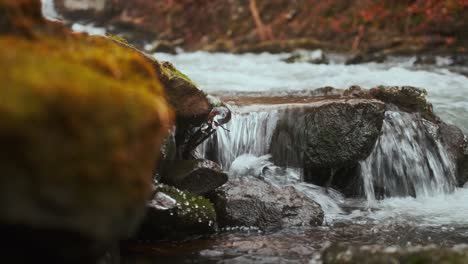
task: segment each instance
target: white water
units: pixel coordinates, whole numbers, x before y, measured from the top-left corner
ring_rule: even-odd
[[[278,112],[275,110],[265,112],[254,112],[241,114],[239,113],[235,113],[230,121],[226,126],[227,130],[221,129],[217,131],[217,135],[212,140],[216,141],[216,143],[206,142],[201,149],[201,154],[207,151],[208,145],[215,145],[218,161],[225,169],[229,170],[231,163],[238,157],[243,154],[250,154],[258,156],[267,154],[270,147],[271,138],[278,119]]]
[[[211,54],[201,52],[176,55],[154,54],[158,59],[169,60],[188,75],[202,88],[208,92],[221,96],[226,95],[236,95],[254,92],[256,96],[305,95],[316,88],[326,86],[345,88],[354,85],[370,88],[379,85],[408,85],[425,88],[437,114],[445,121],[455,124],[468,133],[468,78],[444,68],[435,66],[427,70],[417,70],[412,65],[414,58],[397,59],[390,63],[382,64],[369,64],[346,66],[339,63],[339,59],[332,65],[314,65],[305,63],[287,64],[281,61],[287,54],[274,55],[268,54],[253,55]],[[368,171],[367,186],[369,191],[374,181],[378,179],[395,185],[388,190],[389,196],[414,194],[417,198],[410,197],[390,198],[375,202],[374,192],[367,191],[367,197],[372,203],[363,202],[362,207],[371,206],[372,210],[361,210],[346,216],[339,209],[342,203],[341,196],[324,192],[321,187],[287,181],[322,205],[326,214],[326,219],[340,218],[359,219],[364,216],[373,221],[385,222],[389,221],[400,222],[405,221],[424,224],[441,225],[456,223],[468,224],[468,189],[457,189],[453,192],[451,164],[445,153],[436,142],[431,153],[426,153],[422,135],[418,135],[418,127],[402,117],[397,122],[408,122],[409,129],[398,131],[399,127],[386,121],[387,133],[379,140],[386,141],[384,152],[397,152],[401,154],[385,159],[376,150],[366,163]],[[277,113],[265,110],[263,106],[253,105],[240,108],[234,107],[234,116],[228,128],[231,132],[219,130],[215,145],[221,164],[227,169],[236,158],[246,153],[252,155],[236,161],[236,166],[243,165],[251,166],[257,162],[263,166],[275,166],[259,162],[257,157],[267,154],[271,141],[271,131],[277,120]],[[391,164],[395,170],[406,171],[404,178],[392,183],[392,175],[376,171],[372,165],[380,162]],[[403,194],[397,192],[399,182],[404,182],[408,188]],[[390,133],[407,133],[400,137],[394,138],[390,137]],[[276,175],[275,183],[280,178],[285,175]],[[294,174],[294,170],[290,170],[288,174]],[[259,174],[263,170],[258,170],[254,173]],[[419,137],[421,141],[412,141]]]
[[[58,13],[55,8],[53,0],[43,0],[41,1],[42,5],[42,12],[44,17],[49,20],[56,21],[63,21],[63,19]],[[87,24],[73,23],[75,24],[71,25],[71,29],[75,32],[85,32],[91,35],[105,35],[106,33],[106,29],[101,27],[97,27],[91,24]]]
[[[375,201],[374,187],[377,183],[382,189],[384,197],[405,196],[428,197],[433,195],[450,193],[455,187],[455,164],[451,161],[447,152],[438,139],[434,140],[428,134],[425,124],[411,114],[400,112],[387,111],[382,129],[382,134],[378,140],[371,155],[365,161],[361,161],[361,172],[364,182],[364,187],[368,202]]]
[[[42,12],[44,17],[50,20],[56,21],[60,19],[60,17],[58,13],[56,11],[53,0],[42,0]]]

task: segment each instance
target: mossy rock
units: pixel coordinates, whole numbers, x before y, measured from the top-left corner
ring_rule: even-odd
[[[16,25],[9,23],[10,17],[3,17],[0,26],[0,66],[2,89],[0,100],[0,142],[2,149],[0,156],[1,173],[0,178],[0,222],[4,223],[76,232],[96,241],[111,241],[126,237],[136,227],[144,212],[144,206],[152,191],[152,173],[161,142],[172,124],[172,112],[166,101],[163,88],[151,63],[139,53],[102,37],[93,37],[83,34],[72,34],[63,29],[63,34],[49,34],[49,24],[34,24],[40,33],[31,38],[16,34],[5,34],[4,26],[15,30]],[[10,6],[11,1],[1,1],[0,12],[4,12],[6,5],[11,14],[30,17],[33,22],[37,12],[22,11],[28,2],[40,10],[39,1],[29,1],[21,0]]]
[[[192,194],[167,185],[161,185],[157,188],[157,192],[153,200],[148,203],[146,216],[137,234],[133,240],[154,241],[168,239],[185,239],[192,236],[211,234],[217,230],[216,217],[216,212],[211,202],[203,197]],[[173,199],[174,207],[163,209],[153,205],[162,202],[158,200],[158,193],[163,193],[169,199]]]
[[[369,94],[373,97],[386,103],[393,104],[399,107],[401,110],[409,112],[420,112],[423,117],[431,121],[437,121],[438,119],[433,112],[433,108],[431,104],[426,100],[427,92],[425,89],[418,88],[410,86],[378,86],[369,90]]]
[[[166,89],[166,93],[168,97],[168,100],[173,107],[178,119],[187,120],[195,124],[206,119],[213,107],[204,91],[200,90],[192,80],[173,66],[170,62],[157,62],[157,71],[160,79]]]

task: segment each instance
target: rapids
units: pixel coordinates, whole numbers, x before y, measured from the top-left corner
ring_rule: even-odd
[[[369,88],[379,85],[407,85],[425,88],[436,113],[445,121],[459,126],[468,135],[468,77],[458,72],[467,72],[466,68],[450,66],[451,58],[437,57],[437,65],[421,66],[414,65],[415,57],[392,57],[384,64],[369,63],[357,65],[344,65],[345,56],[330,54],[330,65],[318,65],[303,63],[288,64],[282,61],[290,54],[233,54],[196,52],[173,55],[159,53],[153,55],[160,60],[168,60],[187,75],[205,91],[225,99],[233,111],[233,117],[226,130],[218,130],[217,135],[199,147],[198,151],[203,156],[209,151],[232,177],[256,176],[262,173],[265,180],[279,186],[292,186],[321,205],[325,213],[325,222],[323,226],[285,229],[274,232],[263,232],[251,227],[231,227],[212,237],[175,244],[161,243],[138,247],[144,254],[124,257],[121,263],[185,263],[189,259],[196,263],[243,263],[247,262],[266,263],[320,263],[320,253],[323,248],[335,242],[345,242],[357,245],[377,245],[392,246],[425,245],[450,246],[468,242],[468,188],[455,188],[453,176],[453,164],[437,143],[431,147],[428,156],[424,153],[427,149],[426,139],[420,133],[420,124],[415,123],[407,113],[387,112],[380,144],[365,161],[361,161],[361,174],[365,195],[361,198],[347,198],[337,191],[301,182],[301,168],[281,168],[270,161],[269,146],[279,142],[271,142],[273,129],[278,119],[278,110],[299,97],[307,97],[316,88],[327,86],[346,88],[353,85]],[[60,20],[51,0],[43,1],[43,13],[49,20]],[[101,35],[105,34],[105,29],[88,25],[74,24],[71,29]],[[383,184],[387,189],[381,200],[377,199],[372,186],[377,183]],[[392,176],[391,170],[406,170],[403,178],[397,179]],[[255,96],[259,99],[241,103],[230,99]],[[405,136],[397,136],[403,127],[407,128]],[[384,173],[378,169],[383,167],[392,167]],[[390,153],[399,153],[394,158]]]
[[[396,57],[383,64],[370,63],[358,65],[343,65],[343,56],[333,55],[331,65],[316,65],[304,63],[287,64],[280,60],[289,55],[256,54],[234,55],[230,54],[195,52],[176,55],[155,54],[156,58],[170,61],[187,74],[203,89],[226,100],[235,114],[225,130],[218,130],[217,134],[199,148],[199,154],[210,152],[232,177],[240,177],[244,174],[257,175],[266,167],[270,168],[264,179],[281,186],[291,185],[322,205],[326,215],[324,227],[284,230],[271,233],[258,233],[247,228],[234,229],[222,234],[202,248],[194,250],[191,254],[204,261],[220,261],[238,263],[249,261],[264,263],[277,262],[320,262],[318,251],[331,242],[345,242],[361,245],[377,244],[387,246],[430,245],[449,246],[468,242],[468,189],[455,187],[453,163],[438,142],[430,145],[421,130],[425,124],[414,122],[410,114],[399,112],[387,112],[379,145],[366,160],[361,162],[361,175],[365,193],[363,198],[346,198],[338,192],[300,181],[300,168],[280,168],[269,160],[268,152],[270,144],[281,144],[281,142],[271,142],[273,129],[277,123],[280,109],[295,102],[295,98],[304,98],[315,88],[331,86],[343,89],[356,84],[368,89],[378,85],[408,85],[425,88],[436,113],[445,121],[458,126],[468,134],[468,77],[457,73],[458,69],[448,65],[450,58],[437,58],[438,64],[424,67],[413,65],[415,58]],[[385,199],[377,200],[372,185],[378,182],[386,186],[386,193],[379,195]],[[394,178],[392,170],[402,172],[402,178]],[[251,98],[244,101],[236,98]],[[388,170],[378,171],[386,166]]]

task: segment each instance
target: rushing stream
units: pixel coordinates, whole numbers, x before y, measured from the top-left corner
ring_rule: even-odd
[[[275,232],[263,232],[251,227],[231,227],[212,237],[180,243],[142,244],[136,246],[122,263],[218,263],[243,263],[247,262],[266,263],[320,263],[320,251],[332,243],[344,242],[356,245],[377,245],[390,246],[427,245],[450,246],[468,242],[468,188],[455,188],[454,165],[438,141],[431,145],[421,132],[421,124],[413,121],[410,114],[390,111],[386,113],[382,135],[370,156],[361,163],[361,176],[364,192],[362,198],[347,198],[337,191],[301,182],[301,168],[282,168],[274,164],[270,159],[269,151],[271,144],[288,144],[284,142],[272,142],[273,131],[280,117],[280,110],[311,94],[314,89],[326,86],[345,88],[355,84],[368,89],[378,85],[407,85],[425,88],[436,113],[445,121],[457,125],[468,135],[468,78],[456,72],[467,72],[467,68],[450,67],[450,58],[437,58],[437,65],[415,66],[415,58],[395,57],[383,64],[372,63],[357,65],[344,65],[344,56],[330,55],[331,64],[317,65],[305,63],[288,64],[280,61],[290,55],[253,54],[237,55],[230,54],[195,52],[176,55],[155,54],[157,59],[170,61],[204,90],[225,100],[233,111],[233,117],[225,130],[219,129],[217,135],[198,148],[200,155],[210,154],[232,177],[257,176],[267,167],[269,172],[264,175],[265,179],[278,186],[292,186],[321,205],[325,213],[324,226],[283,229]],[[43,14],[50,19],[60,19],[51,1],[43,1]],[[76,24],[71,27],[76,31],[86,31],[92,34],[105,34],[105,29]],[[375,184],[385,185],[385,192],[379,195],[375,193]],[[393,176],[393,171],[398,172],[399,178]]]
[[[361,175],[365,193],[363,198],[346,198],[338,192],[302,182],[300,168],[279,168],[272,163],[268,152],[271,144],[282,144],[272,141],[272,135],[279,118],[281,109],[295,103],[294,98],[303,98],[310,94],[313,89],[326,86],[345,88],[354,85],[370,88],[379,85],[408,85],[425,88],[437,114],[450,123],[455,124],[468,133],[468,78],[454,72],[452,68],[445,66],[448,59],[438,58],[438,65],[419,67],[413,65],[415,58],[393,58],[386,64],[371,63],[353,66],[343,65],[341,56],[332,56],[332,63],[328,65],[316,65],[304,63],[288,64],[281,61],[287,54],[274,55],[268,54],[252,55],[212,54],[197,52],[177,55],[155,54],[158,59],[171,61],[205,90],[226,100],[235,114],[225,130],[221,130],[198,150],[202,154],[210,152],[214,157],[232,177],[241,177],[247,174],[256,176],[266,167],[271,168],[264,179],[281,186],[291,185],[320,204],[325,212],[325,224],[321,227],[296,228],[266,233],[246,227],[228,229],[212,238],[174,245],[161,250],[162,245],[143,246],[139,249],[145,252],[153,252],[159,261],[164,256],[169,261],[185,263],[187,257],[195,262],[211,262],[242,263],[247,262],[270,263],[320,263],[320,251],[331,243],[344,242],[356,245],[382,245],[387,246],[430,245],[449,246],[468,242],[468,189],[455,188],[454,165],[438,142],[430,145],[421,131],[422,124],[413,121],[411,114],[387,111],[380,140],[367,160],[361,162]],[[377,200],[373,185],[378,183],[385,186],[384,200]],[[391,170],[399,172],[400,178],[394,178]],[[237,98],[255,98],[248,101]],[[151,256],[144,259],[151,263]],[[180,256],[181,251],[188,252]]]

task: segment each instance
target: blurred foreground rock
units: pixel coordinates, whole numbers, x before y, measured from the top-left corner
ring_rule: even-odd
[[[68,262],[71,255],[76,259],[96,256],[108,245],[133,233],[144,214],[145,204],[152,192],[152,171],[159,154],[158,150],[163,139],[173,123],[173,115],[156,72],[150,60],[133,50],[102,37],[71,33],[61,25],[45,21],[41,15],[40,0],[5,0],[0,3],[0,69],[4,88],[0,100],[0,143],[3,149],[0,155],[1,174],[0,179],[0,222],[2,227],[11,227],[12,237],[17,236],[23,238],[21,245],[13,243],[9,244],[13,252],[20,245],[27,253],[29,247],[36,248],[39,241],[42,254],[59,262]]]

